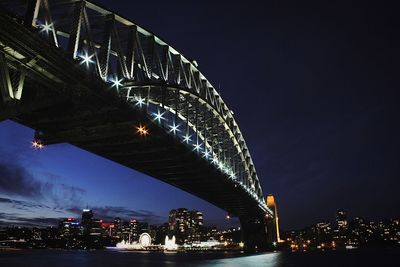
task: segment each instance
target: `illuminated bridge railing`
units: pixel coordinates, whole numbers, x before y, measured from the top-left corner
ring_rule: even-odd
[[[266,212],[273,213],[266,206],[258,177],[246,143],[234,118],[232,112],[212,85],[198,69],[197,62],[186,58],[175,49],[153,34],[134,23],[116,14],[88,1],[57,0],[0,0],[0,8],[13,16],[18,21],[39,34],[72,58],[74,62],[91,75],[101,79],[131,103],[133,107],[142,111],[178,140],[186,145],[201,157],[207,160],[229,179],[233,181],[257,201],[260,208]],[[18,96],[10,94],[11,98],[20,99],[21,91]]]

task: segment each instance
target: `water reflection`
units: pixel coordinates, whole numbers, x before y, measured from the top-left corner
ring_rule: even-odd
[[[268,267],[277,267],[281,265],[280,263],[281,253],[279,252],[273,252],[269,253],[239,257],[219,259],[213,260],[208,260],[195,265],[197,266],[214,266],[245,267],[263,266]]]

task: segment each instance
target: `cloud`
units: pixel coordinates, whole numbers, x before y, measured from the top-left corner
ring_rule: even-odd
[[[125,207],[115,206],[96,206],[91,208],[95,217],[103,219],[107,221],[111,221],[118,217],[124,220],[137,219],[137,220],[155,224],[162,222],[166,219],[165,218],[156,214],[151,211],[145,210],[133,210]],[[79,207],[71,207],[66,210],[80,216],[82,213],[82,209]]]
[[[32,227],[42,227],[57,226],[58,224],[63,218],[50,218],[40,217],[24,218],[14,213],[10,213],[0,212],[0,225],[5,226],[15,225],[19,226]]]
[[[4,193],[10,195],[16,195],[33,198],[37,198],[41,196],[42,189],[45,185],[38,181],[34,179],[34,177],[23,168],[20,166],[13,164],[9,164],[4,162],[0,162],[0,193]]]
[[[18,208],[16,209],[39,208],[46,208],[50,209],[50,207],[39,203],[32,202],[20,200],[17,200],[8,198],[4,198],[0,197],[0,204],[5,203],[13,205],[13,207]]]
[[[49,173],[39,173],[40,176],[50,179],[47,181],[37,179],[23,167],[16,164],[5,162],[0,162],[0,194],[4,194],[10,196],[17,196],[33,200],[40,200],[52,202],[56,206],[74,204],[80,203],[82,195],[86,194],[86,190],[75,186],[59,183],[60,176]]]

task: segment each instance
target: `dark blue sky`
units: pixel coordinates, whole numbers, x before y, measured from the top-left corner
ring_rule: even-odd
[[[400,167],[399,82],[400,69],[398,19],[395,6],[388,1],[373,4],[351,1],[278,1],[104,1],[97,2],[157,34],[188,57],[196,59],[200,69],[221,92],[222,96],[233,111],[250,148],[265,194],[272,193],[276,196],[282,226],[287,229],[305,226],[319,220],[332,219],[337,208],[347,209],[351,215],[359,215],[372,219],[384,217],[400,216],[397,205],[400,201],[398,192]],[[0,136],[4,142],[0,146],[0,203],[4,218],[17,219],[24,216],[40,222],[40,216],[53,218],[76,213],[77,208],[87,203],[106,216],[119,214],[141,218],[156,222],[165,221],[169,209],[183,206],[204,211],[206,220],[211,224],[225,225],[224,212],[188,194],[121,166],[65,144],[47,147],[42,151],[32,151],[29,146],[33,131],[8,121],[0,124]],[[5,178],[14,177],[12,184]],[[33,206],[32,201],[42,207]]]

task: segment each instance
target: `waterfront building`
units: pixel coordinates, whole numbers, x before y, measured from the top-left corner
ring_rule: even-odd
[[[174,209],[170,211],[169,216],[169,231],[176,235],[176,239],[178,243],[182,244],[189,241],[200,241],[201,237],[201,229],[203,225],[203,213],[195,210],[189,211],[185,208],[180,208],[178,209]]]

